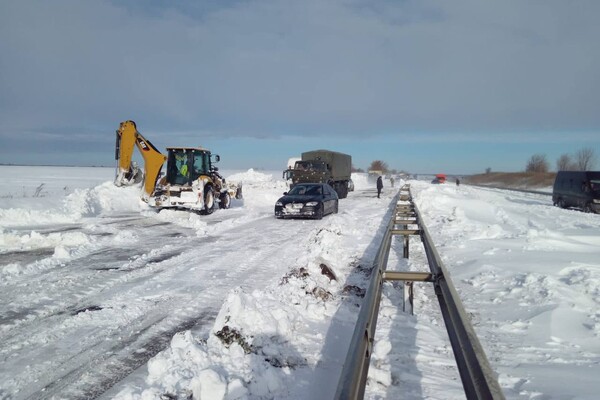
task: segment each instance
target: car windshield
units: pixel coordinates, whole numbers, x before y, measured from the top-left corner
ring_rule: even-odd
[[[326,165],[322,162],[301,161],[297,161],[295,165],[295,169],[297,170],[314,171],[319,171],[323,172],[327,171],[327,169]]]
[[[318,195],[322,194],[322,187],[319,185],[298,185],[293,188],[292,188],[288,194],[291,195],[305,195],[307,196]]]

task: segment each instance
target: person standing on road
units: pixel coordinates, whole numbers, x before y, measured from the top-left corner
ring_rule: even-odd
[[[456,179],[456,186],[459,186],[460,185],[460,181],[457,177]]]
[[[380,175],[377,180],[377,197],[380,198],[381,191],[383,187],[382,177]]]

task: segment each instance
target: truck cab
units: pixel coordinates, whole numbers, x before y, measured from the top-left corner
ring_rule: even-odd
[[[315,150],[301,153],[301,161],[296,161],[293,168],[289,168],[283,172],[283,179],[291,182],[290,187],[300,183],[326,183],[333,187],[340,199],[346,198],[348,193],[348,184],[350,180],[351,168],[351,156],[349,155],[328,150]]]

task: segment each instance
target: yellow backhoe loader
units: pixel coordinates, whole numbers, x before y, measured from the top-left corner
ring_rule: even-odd
[[[152,144],[138,132],[134,121],[126,121],[121,123],[119,128],[116,132],[116,153],[117,167],[114,185],[121,186],[132,185],[143,181],[143,188],[142,199],[152,206],[158,208],[182,208],[200,211],[206,214],[212,213],[216,207],[225,209],[230,207],[232,197],[242,199],[242,184],[228,184],[213,165],[221,159],[218,155],[212,155],[210,151],[201,147],[173,147],[167,148],[167,157],[157,150]],[[144,159],[144,169],[142,172],[137,164],[131,160],[135,145]],[[167,161],[166,173],[162,175],[161,170],[165,161]]]

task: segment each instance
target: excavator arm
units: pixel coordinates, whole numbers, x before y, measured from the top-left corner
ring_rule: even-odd
[[[115,181],[115,185],[120,186],[130,185],[136,182],[135,177],[136,167],[132,162],[132,158],[134,146],[136,146],[144,159],[144,177],[143,190],[146,198],[152,195],[155,188],[158,175],[166,159],[166,157],[156,149],[152,143],[143,137],[137,130],[135,122],[129,120],[121,123],[119,128],[116,132],[116,152],[115,157],[117,161],[117,169]]]

